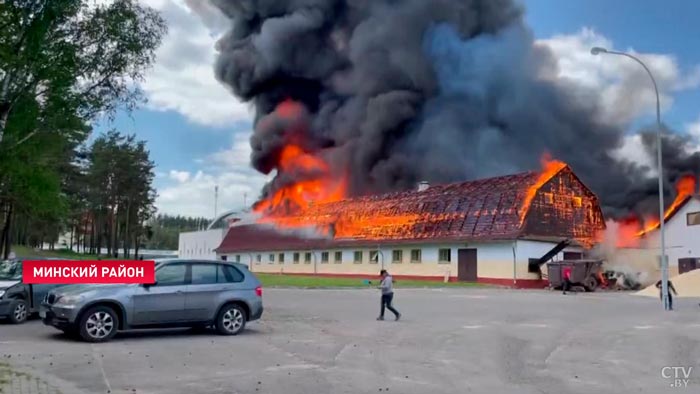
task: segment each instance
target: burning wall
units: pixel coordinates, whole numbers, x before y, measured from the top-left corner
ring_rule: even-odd
[[[605,228],[604,218],[596,195],[583,185],[576,175],[567,167],[558,172],[555,176],[541,186],[532,201],[528,221],[524,230],[524,234],[546,234],[550,233],[557,234],[561,237],[578,240],[590,247],[594,244],[601,230]]]

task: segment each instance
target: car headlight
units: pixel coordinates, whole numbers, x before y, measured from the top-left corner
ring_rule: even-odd
[[[0,297],[1,299],[4,295],[6,291],[4,290],[0,290]]]
[[[75,306],[75,304],[76,304],[83,300],[83,296],[60,296],[56,301],[54,305],[66,308]]]

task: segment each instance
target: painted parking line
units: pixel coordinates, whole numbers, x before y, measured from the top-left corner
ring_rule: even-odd
[[[518,325],[523,327],[540,328],[545,328],[549,327],[549,325],[544,323],[519,323]]]
[[[482,328],[485,326],[481,325],[466,325],[462,327],[465,329],[477,329]]]

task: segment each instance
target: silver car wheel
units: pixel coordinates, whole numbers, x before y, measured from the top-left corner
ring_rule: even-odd
[[[25,320],[27,316],[27,309],[25,304],[21,302],[19,303],[18,303],[13,312],[16,321],[20,321],[20,322]]]
[[[114,321],[112,317],[109,313],[102,311],[97,311],[88,318],[86,322],[86,330],[89,335],[93,338],[98,339],[102,339],[106,337],[111,333],[114,328]]]
[[[237,332],[242,327],[244,318],[242,313],[239,309],[235,308],[231,308],[226,311],[222,319],[222,323],[226,331],[233,333]]]

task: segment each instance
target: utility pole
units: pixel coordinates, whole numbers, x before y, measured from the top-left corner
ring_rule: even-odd
[[[218,185],[215,185],[215,189],[214,206],[214,217],[216,220],[218,209],[218,192],[219,188]]]
[[[243,196],[244,208],[244,210],[247,206],[247,192],[244,192]]]

